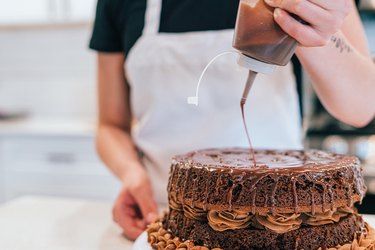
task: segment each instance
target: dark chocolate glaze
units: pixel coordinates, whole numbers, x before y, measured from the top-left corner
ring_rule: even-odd
[[[255,213],[260,211],[265,212],[309,212],[313,213],[331,210],[341,206],[351,205],[362,200],[366,190],[359,161],[356,157],[336,154],[315,150],[300,151],[296,150],[256,150],[257,165],[253,165],[253,158],[249,153],[249,149],[234,148],[230,149],[210,149],[191,152],[184,155],[176,156],[173,160],[168,187],[169,198],[182,205],[186,204],[204,209],[220,209],[224,210],[240,209]]]

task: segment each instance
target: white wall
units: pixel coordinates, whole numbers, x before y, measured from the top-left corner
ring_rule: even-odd
[[[11,31],[0,29],[0,109],[17,109],[28,110],[33,116],[47,116],[91,118],[96,114],[95,69],[95,53],[88,50],[88,44],[91,33],[91,26],[81,26],[51,29],[47,28],[23,29]]]

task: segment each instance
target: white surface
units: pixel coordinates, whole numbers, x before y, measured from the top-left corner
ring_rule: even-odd
[[[132,250],[153,250],[147,240],[147,232],[143,232],[134,243]]]
[[[132,243],[121,236],[121,230],[112,222],[111,215],[111,203],[104,203],[81,200],[64,199],[33,197],[25,197],[0,206],[0,249],[9,250],[130,250],[132,247]]]

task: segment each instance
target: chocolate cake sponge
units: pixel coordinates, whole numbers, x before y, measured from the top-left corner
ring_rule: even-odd
[[[279,234],[268,230],[256,229],[241,229],[218,232],[214,230],[204,221],[195,220],[185,217],[183,213],[172,209],[164,218],[163,223],[164,228],[168,228],[172,232],[180,237],[183,241],[187,239],[193,241],[195,245],[204,246],[208,247],[209,249],[216,248],[236,250],[267,250],[310,249],[318,249],[318,246],[323,247],[330,247],[351,242],[355,232],[361,233],[365,227],[363,219],[354,213],[344,218],[337,223],[312,227],[304,226],[300,228],[283,234]]]
[[[172,164],[168,186],[168,195],[169,201],[183,206],[187,205],[205,210],[230,210],[235,209],[250,212],[254,214],[259,212],[274,213],[299,213],[304,212],[319,213],[345,206],[350,207],[355,203],[361,201],[364,196],[366,190],[363,179],[360,163],[356,157],[331,153],[315,150],[300,151],[264,150],[255,150],[255,163],[248,149],[236,148],[232,149],[214,149],[202,150],[175,157]]]

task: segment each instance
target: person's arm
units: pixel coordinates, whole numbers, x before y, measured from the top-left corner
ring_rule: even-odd
[[[334,0],[330,1],[324,0],[273,0],[271,6],[282,8],[275,11],[275,20],[283,29],[301,44],[295,52],[312,81],[315,89],[322,103],[331,114],[340,120],[351,125],[358,127],[364,126],[373,119],[375,112],[375,65],[371,59],[363,27],[353,1],[349,0]],[[297,15],[310,24],[305,25],[298,22],[282,9]]]
[[[157,207],[153,198],[151,185],[147,174],[139,159],[136,148],[131,137],[131,126],[132,118],[130,106],[129,95],[130,89],[126,81],[123,65],[125,60],[122,53],[98,53],[98,90],[99,112],[99,123],[97,133],[97,150],[102,160],[121,181],[123,185],[122,189],[115,203],[113,210],[114,220],[123,228],[125,236],[134,240],[145,228],[146,224],[151,222],[156,215],[157,211]]]

